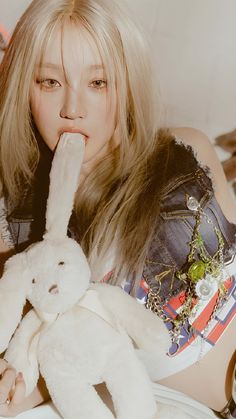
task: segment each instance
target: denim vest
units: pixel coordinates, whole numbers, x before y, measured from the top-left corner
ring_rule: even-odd
[[[227,220],[221,210],[216,200],[213,187],[208,168],[202,167],[196,159],[194,155],[191,147],[186,147],[181,143],[173,142],[168,167],[167,175],[161,198],[161,207],[160,214],[158,218],[144,268],[143,277],[154,292],[157,292],[163,301],[169,296],[173,296],[179,292],[184,285],[174,274],[185,265],[187,256],[190,252],[190,248],[189,244],[192,238],[194,228],[196,221],[194,213],[187,207],[187,198],[190,196],[196,198],[207,217],[202,219],[199,231],[203,239],[208,253],[212,256],[217,250],[219,245],[217,237],[212,226],[207,218],[211,220],[216,227],[220,230],[224,240],[224,261],[227,262],[233,257],[236,249],[236,226]]]

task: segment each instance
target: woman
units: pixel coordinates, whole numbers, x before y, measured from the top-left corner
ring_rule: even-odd
[[[153,379],[159,382],[154,388],[159,401],[174,403],[197,417],[214,417],[213,409],[220,413],[231,397],[231,380],[234,364],[234,308],[233,299],[236,267],[234,261],[236,224],[235,206],[229,193],[223,172],[209,141],[204,134],[188,128],[158,131],[146,45],[141,34],[127,15],[112,0],[34,0],[19,21],[3,60],[0,71],[0,130],[2,218],[2,239],[1,247],[3,259],[8,256],[8,249],[19,251],[33,241],[40,239],[44,229],[44,213],[48,187],[48,174],[53,153],[61,134],[65,132],[81,132],[86,138],[85,155],[73,214],[70,225],[70,234],[80,242],[91,265],[93,280],[119,284],[163,319],[170,333],[170,351],[163,355],[159,364],[143,355]],[[24,378],[2,360],[0,388],[0,416],[12,416],[42,402],[45,397],[40,386],[28,398],[24,398]],[[208,391],[203,391],[203,383],[207,383]],[[162,390],[171,389],[166,393],[163,400]],[[175,393],[174,388],[184,394]]]

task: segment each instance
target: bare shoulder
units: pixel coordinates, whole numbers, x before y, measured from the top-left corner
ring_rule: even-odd
[[[178,138],[182,140],[186,144],[191,146],[196,154],[197,157],[203,164],[210,165],[213,158],[218,158],[214,152],[214,148],[208,136],[201,131],[194,128],[186,127],[179,128],[174,128],[170,131]]]
[[[180,128],[174,128],[170,131],[178,138],[188,145],[192,147],[199,162],[209,167],[212,176],[213,182],[215,189],[215,194],[218,201],[225,215],[229,221],[236,223],[236,202],[230,189],[225,177],[224,171],[213,146],[209,138],[204,133],[199,130],[192,128],[186,127]]]

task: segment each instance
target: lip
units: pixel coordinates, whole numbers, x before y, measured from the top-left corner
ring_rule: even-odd
[[[89,137],[88,136],[85,132],[79,129],[73,128],[63,128],[59,130],[59,136],[60,136],[64,133],[78,133],[84,136],[85,138],[85,143],[87,142]]]

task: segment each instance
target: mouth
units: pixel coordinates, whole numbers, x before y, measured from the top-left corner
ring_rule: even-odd
[[[64,133],[77,133],[81,134],[84,138],[85,144],[87,144],[89,136],[83,131],[78,129],[72,128],[61,128],[63,129],[59,130],[59,137]]]

